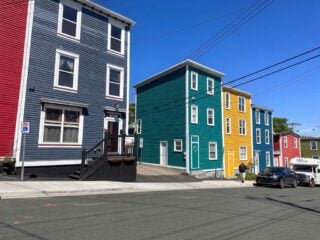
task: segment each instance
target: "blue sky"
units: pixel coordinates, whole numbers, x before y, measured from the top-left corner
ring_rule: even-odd
[[[241,14],[247,8],[255,3],[263,3],[263,0],[196,0],[95,0],[95,2],[132,19],[136,22],[131,32],[131,86],[187,58],[211,38]],[[225,73],[224,83],[255,71],[313,48],[320,46],[320,0],[274,0],[261,12],[235,32],[194,60],[209,67]],[[301,123],[296,129],[300,135],[320,136],[320,57],[285,71],[240,87],[239,88],[253,94],[251,102],[274,110],[274,117],[283,117],[288,118],[290,122]],[[315,55],[320,54],[320,50],[282,66],[286,66]],[[131,102],[134,101],[135,90],[131,89]]]

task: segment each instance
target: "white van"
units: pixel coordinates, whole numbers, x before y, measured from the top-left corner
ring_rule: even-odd
[[[320,161],[319,159],[307,158],[292,158],[290,162],[292,168],[295,172],[297,177],[298,184],[303,184],[308,185],[313,188],[316,184],[320,184]]]

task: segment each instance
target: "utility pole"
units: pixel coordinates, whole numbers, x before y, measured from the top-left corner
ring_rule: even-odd
[[[298,123],[292,122],[293,123],[288,123],[288,127],[293,131],[291,132],[297,132],[295,130],[297,129],[294,129],[302,124]]]

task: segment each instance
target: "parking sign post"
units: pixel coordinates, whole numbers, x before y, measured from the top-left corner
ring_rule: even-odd
[[[21,175],[20,180],[23,181],[24,179],[24,162],[25,150],[26,134],[28,134],[30,131],[30,123],[28,122],[23,122],[22,125],[22,132],[23,144],[22,149],[21,164],[22,162],[21,167]]]

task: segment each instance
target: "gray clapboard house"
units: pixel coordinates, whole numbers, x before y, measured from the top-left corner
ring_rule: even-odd
[[[106,130],[112,134],[123,134],[127,132],[128,120],[130,60],[130,30],[134,22],[128,18],[90,1],[84,0],[29,0],[25,53],[23,75],[20,93],[17,122],[30,122],[30,133],[26,135],[26,141],[24,153],[24,163],[26,174],[35,174],[43,176],[65,176],[80,166],[82,149],[89,149],[102,139]],[[21,130],[17,124],[14,149],[15,149],[16,166],[18,170],[22,165],[22,141]],[[111,151],[117,152],[121,144],[111,143]]]

